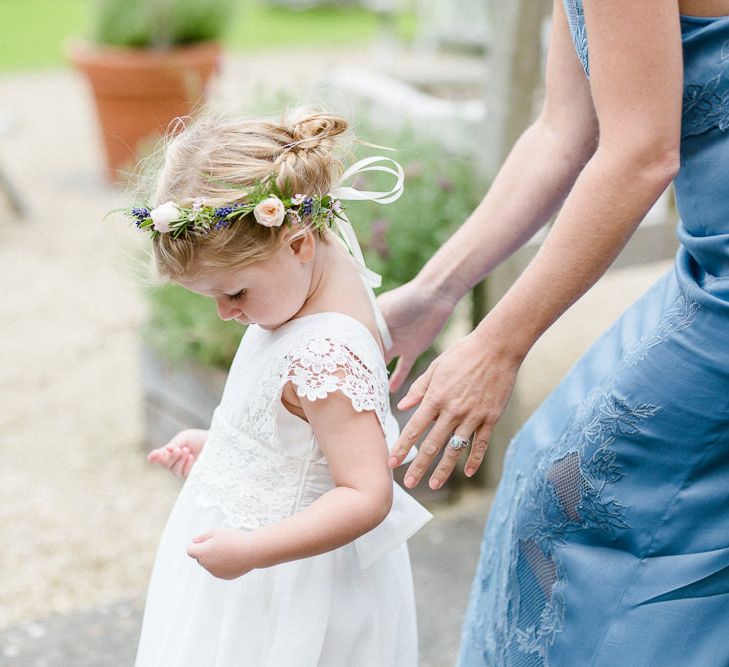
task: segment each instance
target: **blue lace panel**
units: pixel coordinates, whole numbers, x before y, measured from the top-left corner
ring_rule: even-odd
[[[620,503],[616,492],[625,474],[613,446],[617,439],[639,435],[644,423],[660,412],[661,406],[650,402],[632,401],[624,397],[619,389],[621,372],[647,358],[654,348],[670,339],[672,334],[691,325],[699,308],[699,304],[682,294],[652,330],[632,347],[625,349],[620,365],[605,383],[596,387],[584,400],[564,429],[558,441],[538,454],[539,459],[533,472],[517,471],[508,482],[513,496],[509,507],[500,508],[493,519],[495,531],[508,530],[511,546],[497,562],[490,562],[484,571],[482,584],[493,607],[477,623],[486,663],[523,667],[543,667],[548,664],[548,651],[564,622],[564,590],[568,578],[560,563],[557,548],[575,538],[578,533],[591,530],[596,539],[609,541],[627,529],[626,506]],[[495,536],[486,536],[492,544]]]
[[[565,8],[570,29],[577,54],[581,62],[587,76],[589,76],[589,64],[587,34],[585,25],[582,0],[565,0]]]
[[[682,137],[697,136],[713,129],[718,129],[723,132],[729,131],[729,82],[723,72],[729,62],[729,40],[725,40],[720,46],[712,47],[719,51],[710,56],[716,60],[716,70],[718,74],[706,81],[695,83],[686,83],[683,91]],[[583,0],[563,0],[571,33],[575,48],[586,75],[590,76],[587,33],[584,17]]]
[[[682,129],[682,137],[697,136],[715,128],[725,132],[729,129],[729,86],[724,76],[720,73],[708,81],[702,84],[688,84],[684,86]],[[729,55],[725,56],[723,47],[721,58],[725,60]],[[723,46],[727,47],[728,42]]]

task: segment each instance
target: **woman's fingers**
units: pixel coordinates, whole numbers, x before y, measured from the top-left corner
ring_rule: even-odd
[[[416,457],[410,465],[405,475],[404,484],[407,488],[412,488],[417,485],[430,467],[436,455],[441,449],[450,436],[456,420],[448,417],[445,413],[441,413],[436,422],[422,442],[418,449],[418,453]]]
[[[449,446],[445,446],[440,462],[431,476],[429,482],[429,487],[434,490],[440,489],[448,479],[461,457],[461,452]]]
[[[455,448],[450,445],[450,439],[451,433],[446,439],[447,443],[440,461],[430,478],[429,485],[431,489],[439,489],[448,479],[468,448],[468,445],[460,448]],[[453,430],[452,434],[470,443],[472,437],[475,430],[476,430],[472,423],[463,423],[462,425]]]
[[[435,368],[435,362],[433,362],[426,371],[415,380],[410,387],[406,395],[398,402],[397,407],[400,410],[406,410],[410,409],[421,402],[427,391]]]
[[[483,424],[476,430],[474,434],[470,452],[464,468],[464,472],[467,477],[473,476],[480,466],[484,459],[492,431],[492,427]]]
[[[392,449],[388,463],[392,467],[399,465],[415,443],[426,430],[438,415],[437,409],[426,404],[420,406],[411,417],[403,429],[397,441]]]

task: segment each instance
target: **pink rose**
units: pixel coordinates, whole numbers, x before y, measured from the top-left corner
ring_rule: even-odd
[[[171,200],[151,210],[150,215],[153,222],[153,227],[157,232],[166,233],[171,230],[171,223],[179,220],[180,216],[178,208]]]
[[[268,227],[279,226],[283,223],[285,216],[285,210],[283,202],[276,196],[272,195],[262,201],[255,207],[253,212],[255,218],[258,223]]]

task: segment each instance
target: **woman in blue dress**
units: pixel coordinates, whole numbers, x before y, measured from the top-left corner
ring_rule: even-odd
[[[413,282],[380,298],[400,361],[391,383],[396,388],[465,292],[528,239],[558,210],[555,222],[535,259],[473,332],[444,352],[412,386],[401,407],[420,405],[403,431],[392,465],[433,424],[406,475],[406,487],[417,485],[440,450],[444,451],[429,481],[432,488],[441,487],[471,439],[465,471],[472,475],[482,461],[493,425],[501,415],[522,360],[539,336],[604,273],[661,192],[673,179],[680,218],[676,262],[582,357],[511,442],[485,535],[462,638],[460,663],[463,667],[516,665],[687,666],[729,666],[729,227],[729,0],[556,0],[546,70],[546,98],[540,115],[517,142],[480,206]]]

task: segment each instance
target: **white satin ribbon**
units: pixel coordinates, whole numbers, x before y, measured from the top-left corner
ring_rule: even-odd
[[[339,182],[331,193],[334,198],[342,200],[368,200],[383,204],[393,203],[402,195],[404,188],[404,171],[401,165],[393,159],[383,156],[372,156],[363,159],[350,166],[342,175]],[[350,186],[343,185],[347,180],[356,175],[364,172],[382,172],[396,176],[396,182],[391,190],[383,192],[358,190]],[[375,163],[384,161],[390,163],[394,166],[379,165]]]
[[[330,194],[334,200],[372,201],[381,204],[389,204],[400,198],[404,189],[404,171],[401,165],[393,159],[383,156],[372,156],[358,161],[349,167],[342,175],[338,183]],[[385,349],[392,348],[392,339],[383,316],[377,304],[373,289],[381,285],[382,280],[379,274],[367,268],[361,248],[353,228],[345,213],[341,210],[334,218],[339,235],[355,261],[368,290],[378,328]],[[367,172],[380,172],[392,175],[397,179],[394,185],[389,191],[364,191],[343,184],[358,174]],[[382,162],[389,162],[392,166],[380,164]]]

